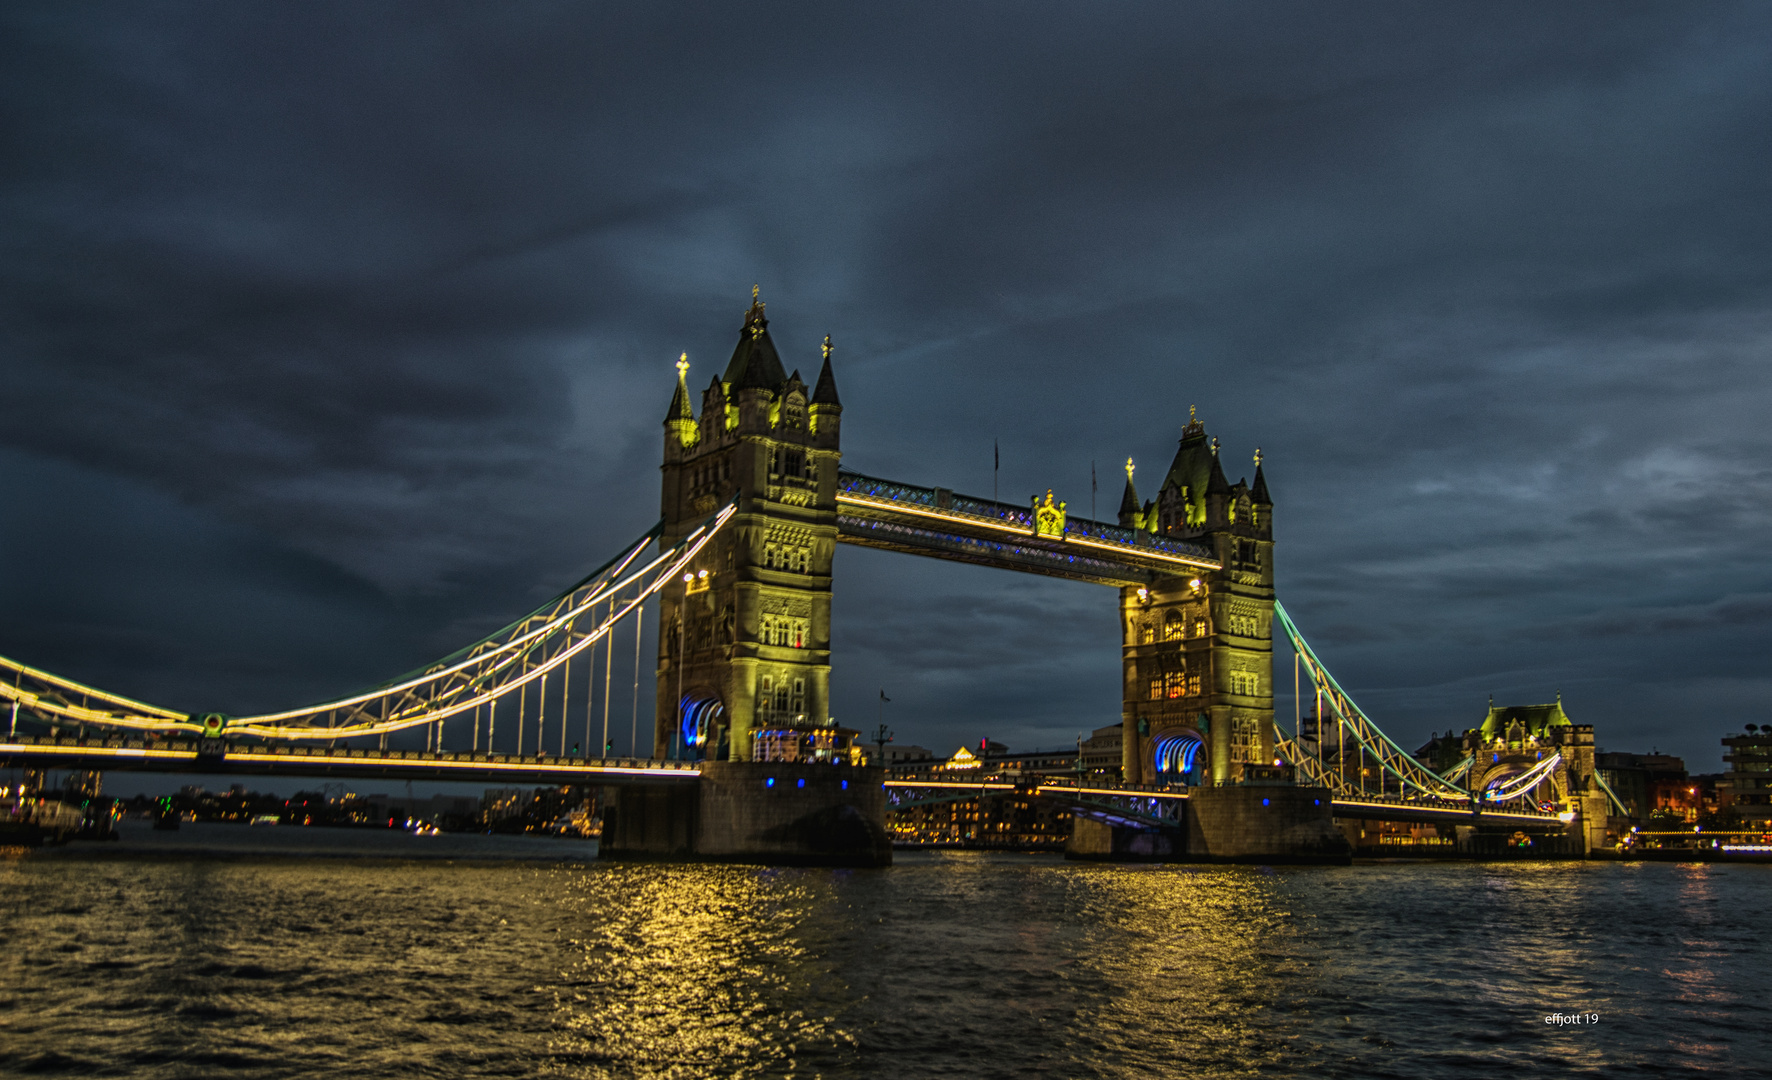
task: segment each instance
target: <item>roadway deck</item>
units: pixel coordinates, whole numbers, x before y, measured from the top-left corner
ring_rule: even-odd
[[[78,739],[19,735],[0,743],[0,767],[144,772],[253,774],[423,781],[456,781],[531,784],[539,786],[572,784],[613,785],[693,782],[701,773],[692,763],[638,759],[587,759],[476,753],[430,752],[339,747],[227,743],[217,740]]]

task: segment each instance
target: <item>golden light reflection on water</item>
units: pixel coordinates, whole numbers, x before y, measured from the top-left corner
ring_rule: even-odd
[[[1203,1068],[1218,1062],[1256,1068],[1282,1061],[1292,1049],[1271,1037],[1271,1025],[1258,1023],[1280,994],[1297,992],[1290,980],[1310,965],[1294,951],[1296,928],[1277,877],[1254,870],[1165,868],[1113,869],[1070,870],[1086,897],[1076,915],[1090,929],[1073,979],[1089,989],[1090,1006],[1079,1012],[1078,1023],[1099,1033],[1103,1051],[1129,1075],[1172,1068],[1178,1059]]]
[[[1117,867],[964,852],[906,857],[887,871],[774,870],[697,865],[506,865],[330,860],[0,861],[0,1067],[53,1076],[456,1076],[920,1078],[926,1076],[1139,1078],[1176,1075],[1412,1076],[1645,1072],[1668,1060],[1690,1070],[1738,1071],[1762,1040],[1771,941],[1757,913],[1772,867],[1452,864],[1339,868]],[[1599,1012],[1597,1028],[1548,1028],[1542,1017],[1553,1010]]]
[[[822,875],[720,866],[625,866],[551,877],[549,884],[566,890],[552,899],[582,916],[579,934],[568,941],[570,961],[554,991],[560,1035],[551,1048],[560,1067],[619,1065],[621,1074],[642,1077],[773,1074],[791,1071],[802,1048],[828,1049],[849,1039],[825,1017],[801,1008],[815,964],[799,937],[799,926],[828,901]]]

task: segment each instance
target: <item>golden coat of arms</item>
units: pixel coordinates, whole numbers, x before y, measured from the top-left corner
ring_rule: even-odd
[[[1033,505],[1036,535],[1060,537],[1064,537],[1066,526],[1065,501],[1055,502],[1053,492],[1049,489],[1043,503],[1036,496]]]

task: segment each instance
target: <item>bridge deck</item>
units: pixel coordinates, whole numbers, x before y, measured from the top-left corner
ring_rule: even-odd
[[[1147,585],[1160,575],[1188,575],[1221,567],[1211,551],[1202,545],[1161,538],[1146,532],[1078,517],[1065,517],[1062,534],[1045,536],[1038,531],[1032,508],[956,494],[945,489],[920,487],[842,471],[838,476],[838,539],[848,543],[1118,587]]]
[[[1050,778],[1020,778],[998,775],[966,780],[929,780],[897,776],[884,781],[887,789],[949,791],[958,799],[969,793],[986,794],[1020,793],[1025,796],[1075,800],[1082,795],[1170,801],[1186,800],[1189,796],[1187,788],[1070,781]],[[1562,828],[1565,823],[1554,813],[1493,808],[1473,808],[1467,805],[1437,805],[1420,801],[1350,796],[1332,797],[1333,816],[1340,818],[1426,823],[1476,824],[1480,822],[1538,828]]]
[[[0,766],[26,768],[94,769],[103,771],[200,772],[407,780],[613,785],[694,781],[701,771],[690,763],[641,759],[581,759],[478,753],[458,753],[232,743],[213,747],[198,740],[87,739],[17,736],[0,743]]]

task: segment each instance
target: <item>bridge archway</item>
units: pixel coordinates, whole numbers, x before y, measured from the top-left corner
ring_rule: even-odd
[[[1199,783],[1206,750],[1206,739],[1197,731],[1190,728],[1159,733],[1153,741],[1153,762],[1157,784],[1193,784]]]

